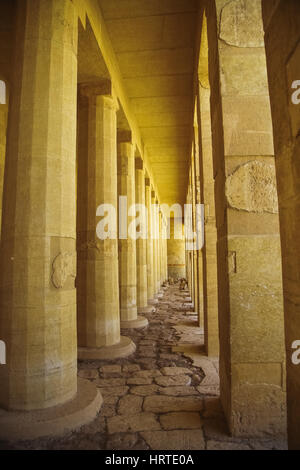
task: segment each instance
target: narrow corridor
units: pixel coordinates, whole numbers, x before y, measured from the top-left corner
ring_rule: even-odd
[[[218,367],[218,359],[208,359],[201,351],[203,347],[203,333],[197,324],[197,317],[193,314],[188,291],[179,291],[179,284],[166,288],[154,311],[146,315],[149,321],[149,327],[138,330],[123,330],[123,334],[131,337],[137,347],[136,351],[131,357],[110,361],[79,361],[79,376],[93,381],[101,390],[104,402],[99,414],[93,422],[77,431],[56,439],[47,438],[16,443],[12,446],[4,442],[0,442],[0,448],[7,449],[100,450],[217,450],[286,449],[286,443],[272,440],[254,440],[233,438],[229,436],[219,400]]]

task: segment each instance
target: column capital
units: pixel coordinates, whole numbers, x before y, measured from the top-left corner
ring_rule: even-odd
[[[119,106],[118,101],[113,89],[112,82],[106,79],[104,80],[100,80],[95,82],[91,82],[83,83],[79,84],[79,92],[80,96],[89,99],[102,98],[105,105],[118,110]]]
[[[118,143],[126,143],[134,145],[133,144],[133,139],[132,132],[131,130],[123,129],[117,129],[117,139]]]

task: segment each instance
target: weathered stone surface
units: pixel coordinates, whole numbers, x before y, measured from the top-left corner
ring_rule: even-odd
[[[165,367],[161,369],[161,372],[165,375],[172,376],[185,374],[192,375],[193,373],[190,369],[181,367]]]
[[[261,17],[261,4],[260,0],[232,0],[224,6],[221,13],[220,30],[220,38],[228,44],[239,47],[264,47],[264,38],[263,27]]]
[[[275,170],[275,167],[260,161],[251,161],[241,166],[231,175],[226,179],[226,194],[229,205],[233,208],[250,212],[254,212],[261,213],[265,212],[278,213],[278,205]]]
[[[219,385],[201,385],[197,387],[196,388],[200,394],[204,395],[213,396],[219,396],[220,394],[220,390]]]
[[[148,385],[152,384],[152,378],[150,377],[132,377],[128,379],[127,380],[127,384],[130,385]]]
[[[110,436],[107,442],[106,449],[109,450],[125,450],[132,449],[133,446],[137,443],[138,439],[138,435],[134,433],[117,433]]]
[[[190,384],[191,382],[191,377],[187,375],[177,375],[175,376],[167,376],[157,377],[155,378],[155,382],[159,385],[164,387],[179,386],[186,386]]]
[[[112,378],[106,379],[98,378],[95,382],[97,386],[102,387],[117,387],[122,386],[126,384],[126,379],[122,378]]]
[[[144,385],[133,387],[131,387],[130,392],[131,393],[135,395],[146,396],[155,394],[160,388],[158,385],[154,384],[150,385]]]
[[[201,398],[192,396],[190,397],[181,397],[159,396],[149,396],[144,399],[143,409],[146,411],[150,411],[158,413],[165,412],[182,410],[180,411],[201,411],[203,407],[203,402]]]
[[[107,419],[107,426],[109,434],[124,432],[136,432],[150,430],[160,430],[160,425],[156,418],[155,414],[151,413],[140,413],[135,415],[127,415],[117,416]]]
[[[200,429],[202,425],[202,421],[199,413],[191,412],[176,412],[172,413],[164,414],[160,416],[160,421],[163,429],[167,430],[176,429]]]
[[[110,417],[116,415],[116,406],[112,404],[103,404],[101,408],[101,416],[106,417]]]
[[[173,386],[169,387],[160,387],[159,389],[159,393],[163,395],[176,396],[184,396],[197,395],[199,394],[197,390],[194,387],[190,386]]]
[[[113,396],[115,395],[109,396],[111,395],[105,395],[104,400],[104,404],[116,405],[118,401],[118,396]]]
[[[142,408],[143,398],[139,396],[130,394],[123,397],[121,398],[118,404],[118,413],[124,415],[134,415],[141,412]]]
[[[69,276],[75,278],[76,276],[76,253],[66,252],[58,254],[53,263],[53,268],[52,279],[53,285],[57,288],[62,288],[66,282]]]
[[[243,443],[231,442],[224,442],[209,440],[207,443],[207,450],[251,450],[251,447],[248,445]]]
[[[78,376],[85,379],[95,379],[99,377],[99,375],[98,370],[94,369],[80,369],[78,372]]]
[[[157,369],[151,369],[149,370],[143,370],[138,372],[133,376],[136,377],[141,377],[152,378],[157,377],[162,375],[160,371]]]
[[[200,450],[205,448],[205,444],[203,436],[203,432],[200,430],[187,430],[181,431],[174,430],[176,431],[167,431],[145,432],[140,433],[150,447],[151,448],[157,450]]]
[[[211,418],[223,416],[223,411],[220,399],[218,398],[204,398],[204,410],[202,414],[203,418]]]
[[[121,374],[121,366],[117,365],[105,365],[100,368],[100,373],[105,377],[119,377]]]
[[[137,364],[127,364],[129,365],[124,365],[123,368],[123,372],[126,373],[134,373],[140,371],[140,366]]]
[[[109,387],[101,388],[100,386],[100,391],[103,396],[105,397],[106,395],[113,396],[122,396],[126,394],[128,392],[129,388],[130,387],[125,386],[121,386],[119,387]]]

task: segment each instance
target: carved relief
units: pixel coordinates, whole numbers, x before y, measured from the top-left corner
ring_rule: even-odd
[[[277,213],[278,211],[278,205],[276,183],[275,168],[271,165],[257,161],[253,161],[241,166],[231,175],[226,179],[226,194],[229,205],[233,208],[249,212],[264,213],[262,212]]]
[[[72,252],[65,252],[61,253],[54,259],[53,264],[52,282],[54,286],[58,289],[63,287],[69,277],[76,278],[76,253]]]
[[[261,18],[261,0],[232,0],[224,6],[221,13],[220,28],[219,37],[228,44],[238,47],[260,47],[264,46],[264,36]]]

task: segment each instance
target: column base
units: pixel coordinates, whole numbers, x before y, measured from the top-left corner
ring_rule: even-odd
[[[144,307],[138,307],[138,313],[141,314],[153,313],[155,311],[155,307],[153,306],[148,306]]]
[[[154,299],[148,299],[148,304],[151,305],[156,305],[158,303],[158,299],[156,298],[152,298]]]
[[[131,339],[125,336],[120,336],[120,342],[113,345],[96,348],[78,347],[78,359],[83,360],[108,360],[126,357],[134,353],[136,349],[135,345]]]
[[[125,320],[120,322],[121,329],[134,328],[139,329],[137,328],[142,328],[147,327],[149,323],[146,317],[138,316],[136,319],[127,321]]]
[[[0,410],[0,440],[12,441],[21,440],[31,440],[48,436],[59,436],[80,427],[93,421],[101,408],[103,401],[102,395],[97,387],[89,381],[84,379],[78,378],[78,386],[76,396],[71,400],[61,405],[40,410],[32,411],[12,411]]]

